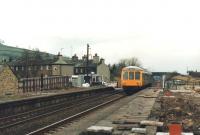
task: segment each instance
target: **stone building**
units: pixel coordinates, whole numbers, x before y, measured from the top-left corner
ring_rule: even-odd
[[[101,59],[99,64],[97,66],[97,73],[98,75],[102,75],[103,76],[103,80],[106,82],[109,82],[110,80],[110,71],[109,67],[105,64],[105,60],[103,59]]]
[[[36,61],[38,62],[30,60],[28,62],[24,60],[18,60],[10,63],[8,63],[10,67],[14,73],[18,78],[25,78],[40,77],[42,75],[46,76],[50,76],[51,75],[52,67],[50,65],[52,61],[53,60],[41,61]]]
[[[90,58],[88,61],[88,68],[87,65],[87,59],[86,55],[83,56],[81,60],[80,61],[76,55],[75,54],[72,58],[73,63],[75,63],[74,68],[74,74],[77,75],[83,75],[87,74],[87,69],[89,74],[96,74],[103,77],[103,81],[108,82],[110,81],[110,72],[109,67],[105,64],[105,60],[104,59],[100,59],[100,58],[96,53],[91,60]]]
[[[12,71],[8,65],[0,65],[0,95],[4,95],[8,93],[16,93],[18,90],[18,79]]]
[[[58,56],[58,60],[55,62],[51,64],[52,68],[52,76],[69,76],[73,75],[74,67],[72,63],[68,63],[65,61],[63,59],[62,55],[59,54]]]
[[[10,66],[14,73],[19,78],[27,78],[38,77],[45,76],[43,77],[54,76],[69,76],[73,75],[73,68],[74,68],[73,64],[69,63],[68,63],[64,60],[63,59],[62,55],[58,54],[57,59],[53,60],[54,59],[44,60],[39,60],[35,61],[29,60],[28,61],[24,60],[20,60],[13,62],[9,63]]]

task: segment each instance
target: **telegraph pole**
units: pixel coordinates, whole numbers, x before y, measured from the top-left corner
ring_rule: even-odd
[[[90,83],[89,70],[89,44],[87,44],[87,52],[86,65],[86,72],[85,83]]]
[[[89,59],[89,44],[87,44],[87,54],[86,65],[86,69],[87,77],[89,73],[88,72]]]

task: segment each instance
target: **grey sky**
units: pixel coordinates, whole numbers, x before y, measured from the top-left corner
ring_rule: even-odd
[[[1,19],[0,24],[0,39],[4,40],[6,44],[26,48],[39,48],[40,50],[56,54],[62,48],[64,47],[63,54],[71,57],[71,53],[76,53],[80,56],[86,52],[86,45],[88,42],[91,46],[91,53],[93,54],[97,52],[99,55],[105,58],[107,63],[112,63],[116,62],[121,58],[130,57],[134,56],[139,58],[144,67],[148,68],[153,71],[172,71],[176,70],[183,73],[186,72],[187,66],[189,69],[200,70],[199,62],[200,52],[200,15],[200,1],[196,0],[116,0],[0,0],[1,7],[0,12]]]

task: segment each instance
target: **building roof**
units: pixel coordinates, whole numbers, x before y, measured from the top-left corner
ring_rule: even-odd
[[[173,77],[172,76],[172,80],[178,80],[187,81],[192,78],[190,76],[178,75]]]
[[[129,69],[138,70],[145,70],[143,68],[136,66],[129,66],[125,67],[125,69]]]
[[[46,60],[27,60],[29,61],[23,60],[18,60],[7,63],[11,66],[18,66],[33,65],[50,65],[51,64],[56,60],[50,59]]]
[[[87,63],[87,62],[83,60],[80,60],[75,63],[75,67],[86,67]],[[89,60],[88,65],[89,67],[93,67],[96,68],[98,64],[97,63],[93,63],[93,60]]]
[[[57,61],[52,64],[55,64],[63,65],[67,64],[63,59],[58,59]]]
[[[188,71],[189,75],[193,77],[200,77],[200,72],[195,71],[197,72],[192,71]]]

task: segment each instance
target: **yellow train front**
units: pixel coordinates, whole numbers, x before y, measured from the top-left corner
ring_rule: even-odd
[[[125,67],[122,69],[121,76],[121,85],[125,92],[128,94],[134,93],[134,92],[142,89],[146,87],[151,86],[152,82],[152,74],[144,69],[136,66],[127,66],[129,67]]]

